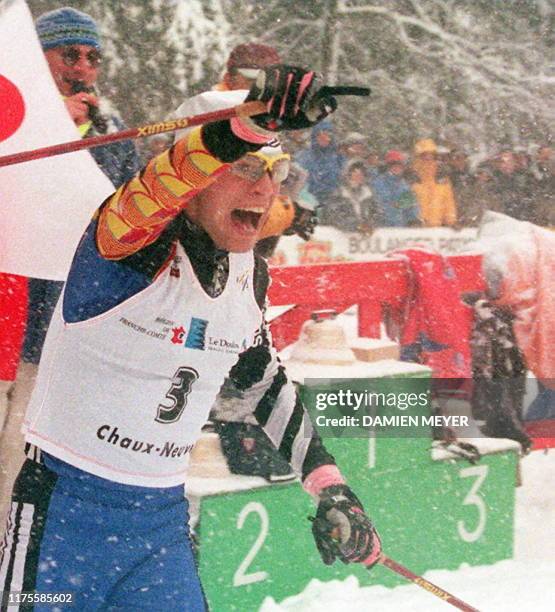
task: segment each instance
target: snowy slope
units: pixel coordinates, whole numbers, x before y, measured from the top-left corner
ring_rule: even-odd
[[[463,567],[457,572],[437,570],[426,573],[425,577],[483,612],[539,612],[555,610],[555,490],[554,484],[555,464],[555,452],[536,451],[522,460],[522,486],[517,489],[515,549],[515,559],[500,562],[492,566]],[[436,612],[456,609],[418,587],[410,585],[389,589],[381,586],[359,587],[356,577],[351,577],[343,582],[322,583],[314,579],[302,593],[278,604],[268,597],[259,612],[345,612]]]

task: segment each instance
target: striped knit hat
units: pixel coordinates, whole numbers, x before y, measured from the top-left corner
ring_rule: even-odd
[[[99,49],[101,47],[98,29],[95,21],[89,15],[68,6],[42,14],[36,21],[36,28],[43,51],[61,46],[66,46],[74,44],[79,45],[87,45]]]

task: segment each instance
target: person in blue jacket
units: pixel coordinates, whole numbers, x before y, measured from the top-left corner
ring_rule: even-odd
[[[334,129],[330,121],[324,121],[314,127],[311,133],[311,144],[309,148],[298,153],[295,157],[296,162],[308,171],[308,189],[316,198],[322,208],[322,222],[325,222],[326,211],[331,199],[336,193],[340,185],[345,158],[340,153],[335,137]]]
[[[408,183],[403,176],[405,169],[406,157],[402,152],[395,150],[389,150],[384,157],[386,168],[374,180],[372,184],[373,194],[377,209],[378,225],[386,227],[406,227],[420,224],[417,201]]]

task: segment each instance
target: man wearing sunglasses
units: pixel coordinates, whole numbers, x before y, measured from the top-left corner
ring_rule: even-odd
[[[246,99],[265,101],[269,112],[253,119],[237,118],[193,129],[172,148],[151,160],[141,173],[120,188],[102,204],[78,246],[67,281],[50,326],[36,386],[24,423],[29,456],[16,483],[0,569],[1,590],[74,592],[76,609],[177,610],[201,611],[206,609],[188,537],[187,504],[183,494],[188,454],[198,436],[225,376],[233,378],[256,402],[255,417],[319,504],[312,530],[323,561],[377,563],[381,543],[357,496],[347,487],[332,457],[327,453],[272,346],[262,312],[269,279],[265,262],[253,253],[285,169],[286,156],[268,155],[265,148],[275,142],[276,132],[312,127],[336,108],[334,98],[321,96],[315,72],[288,66],[273,66],[262,71]]]
[[[280,56],[273,47],[262,43],[249,42],[239,44],[233,48],[228,57],[225,71],[220,81],[211,90],[187,99],[174,113],[175,117],[191,116],[239,104],[253,84],[260,69],[281,63]],[[288,194],[274,198],[272,210],[264,231],[265,238],[258,244],[257,250],[266,257],[271,256],[281,235],[295,233],[305,240],[309,239],[313,232],[316,224],[316,215],[312,208],[303,207],[296,199],[291,199]],[[176,139],[184,133],[178,132]]]
[[[82,137],[92,137],[106,132],[110,133],[125,130],[125,125],[117,116],[108,114],[100,110],[102,104],[95,90],[95,86],[100,73],[102,57],[102,46],[97,24],[89,15],[69,7],[64,7],[43,14],[36,19],[37,33],[51,73],[68,111],[79,131]],[[89,151],[99,166],[116,187],[132,177],[138,169],[138,159],[136,150],[132,141],[124,141],[106,146],[93,148]]]
[[[116,132],[125,129],[123,122],[117,117],[98,111],[100,101],[93,89],[99,75],[101,56],[101,43],[97,25],[89,15],[68,7],[64,7],[41,15],[36,21],[37,34],[52,76],[68,111],[82,137],[86,138],[98,135],[102,132]],[[4,517],[4,507],[8,500],[13,482],[24,460],[20,430],[24,411],[32,389],[47,329],[63,283],[39,279],[29,279],[29,292],[28,315],[21,361],[14,387],[10,392],[6,422],[0,434],[0,516]],[[132,178],[139,169],[138,155],[133,141],[125,141],[91,149],[90,153],[99,167],[116,187]]]

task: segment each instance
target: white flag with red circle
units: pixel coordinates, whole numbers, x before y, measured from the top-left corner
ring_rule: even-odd
[[[98,167],[88,151],[81,151],[0,168],[0,271],[40,278],[65,280],[74,250],[95,209],[114,189],[111,183]],[[51,75],[34,28],[33,19],[24,0],[4,0],[0,5],[0,156],[79,139],[79,133],[68,113]]]

